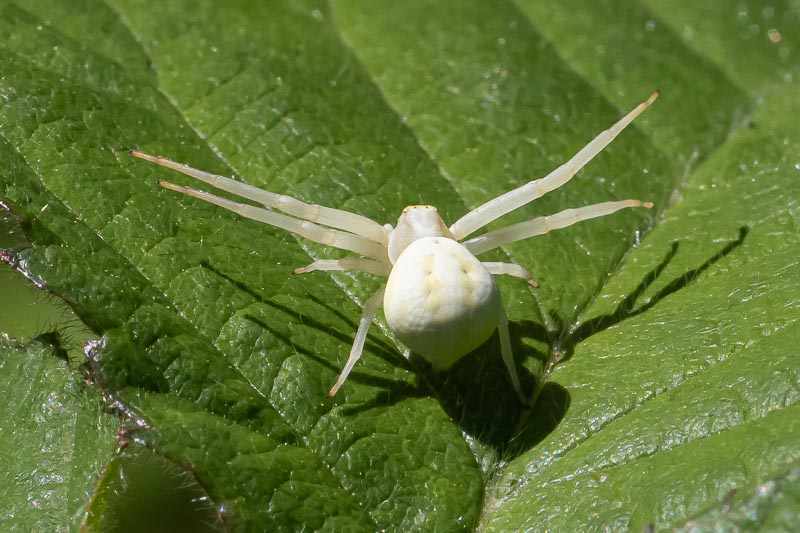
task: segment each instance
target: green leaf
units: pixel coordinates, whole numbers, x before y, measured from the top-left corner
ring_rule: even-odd
[[[43,288],[62,297],[101,339],[89,352],[93,381],[122,412],[131,444],[145,446],[198,481],[230,529],[485,530],[690,527],[695,519],[728,521],[721,508],[744,508],[761,483],[791,477],[800,455],[797,417],[800,272],[796,258],[800,148],[795,132],[800,110],[797,4],[790,3],[599,2],[365,2],[316,0],[251,3],[117,1],[37,2],[3,2],[0,35],[0,199],[19,219],[31,246],[4,252],[6,261]],[[442,375],[415,356],[407,358],[384,324],[371,330],[364,355],[337,398],[325,396],[345,361],[364,302],[380,285],[372,276],[316,273],[292,277],[293,268],[340,253],[157,187],[157,178],[189,184],[189,179],[128,156],[134,147],[278,192],[393,223],[406,204],[433,204],[451,222],[476,205],[555,168],[655,89],[663,91],[657,103],[568,185],[490,225],[492,229],[570,207],[623,198],[652,200],[656,210],[630,210],[510,246],[493,257],[516,262],[535,272],[541,288],[532,291],[518,281],[499,280],[524,388],[537,400],[529,413],[518,405],[493,339]],[[109,483],[98,488],[90,527],[102,529],[113,490]],[[789,498],[782,516],[800,515]]]
[[[115,417],[103,414],[103,404],[97,389],[84,387],[79,373],[69,372],[64,351],[40,338],[23,348],[6,338],[0,338],[0,417],[3,437],[0,441],[0,516],[5,530],[46,531],[76,529],[82,521],[87,500],[106,463],[111,458],[115,444],[114,437],[119,425]]]

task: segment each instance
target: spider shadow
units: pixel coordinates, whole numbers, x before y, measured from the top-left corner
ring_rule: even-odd
[[[660,277],[679,251],[680,243],[674,241],[664,257],[617,306],[611,313],[570,325],[568,320],[551,312],[555,325],[549,329],[533,321],[512,322],[509,327],[513,351],[518,362],[535,358],[545,370],[538,376],[517,365],[524,391],[533,391],[532,407],[524,408],[516,396],[500,354],[499,340],[496,334],[480,348],[460,360],[449,371],[437,372],[419,356],[413,355],[407,360],[391,342],[378,332],[368,335],[367,342],[370,352],[394,366],[400,366],[420,377],[415,384],[390,378],[384,378],[354,370],[348,380],[371,386],[378,390],[370,400],[356,404],[342,404],[341,413],[345,416],[392,405],[408,399],[435,397],[445,411],[474,442],[474,446],[488,448],[495,454],[506,459],[512,459],[539,443],[556,428],[569,410],[571,397],[565,388],[548,379],[556,364],[571,359],[578,344],[595,334],[647,311],[668,296],[688,286],[710,267],[740,246],[748,235],[748,227],[741,227],[737,238],[712,255],[699,266],[666,283],[654,296],[638,307],[635,303]],[[257,301],[281,311],[297,321],[330,335],[346,346],[351,344],[357,322],[326,302],[312,295],[306,296],[351,327],[349,332],[334,330],[330,326],[287,306],[267,299],[253,291],[243,283],[205,264],[208,268],[249,294]],[[338,364],[296,344],[289,338],[276,332],[258,317],[245,315],[247,319],[263,328],[271,330],[276,337],[337,375],[341,370]],[[548,354],[534,348],[525,339],[535,339],[549,348]]]
[[[659,264],[645,275],[635,289],[623,299],[611,313],[569,326],[564,318],[554,315],[557,326],[550,336],[551,352],[540,380],[535,404],[532,410],[523,414],[513,436],[509,440],[503,454],[508,459],[515,457],[537,444],[555,429],[569,408],[569,393],[562,387],[548,379],[554,366],[571,358],[574,354],[576,346],[593,335],[647,311],[668,296],[687,287],[710,267],[731,253],[743,243],[749,232],[749,228],[745,226],[739,228],[738,238],[730,242],[699,265],[666,283],[656,294],[637,308],[636,301],[650,288],[676,256],[681,244],[675,240]]]
[[[557,358],[556,363],[568,360],[573,356],[576,345],[597,333],[620,323],[625,320],[639,315],[651,309],[666,297],[685,288],[692,283],[704,272],[710,267],[731,253],[743,243],[749,232],[749,228],[745,226],[739,228],[738,238],[730,242],[703,262],[700,266],[686,272],[670,281],[646,302],[637,308],[636,301],[648,290],[678,253],[680,243],[676,241],[672,243],[669,251],[658,265],[646,275],[635,289],[622,300],[612,312],[569,327],[564,327],[562,322],[561,334],[557,337],[553,350]]]
[[[458,362],[448,371],[439,374],[417,356],[411,356],[421,378],[419,387],[400,386],[394,382],[368,402],[344,408],[347,415],[393,403],[409,397],[435,395],[445,411],[474,442],[473,447],[489,448],[497,456],[510,460],[535,446],[555,430],[569,410],[571,400],[568,391],[557,383],[549,380],[550,373],[555,365],[572,357],[576,346],[593,335],[649,310],[668,296],[687,287],[709,268],[742,245],[750,229],[741,227],[737,238],[709,257],[700,265],[667,282],[654,296],[638,307],[636,303],[660,277],[680,251],[680,242],[673,242],[663,258],[611,312],[584,322],[574,324],[552,312],[556,326],[549,329],[535,322],[525,321],[510,324],[512,347],[518,361],[537,359],[544,370],[540,376],[533,375],[520,365],[517,366],[524,391],[534,391],[531,409],[522,407],[514,392],[501,357],[499,342],[496,335],[483,346]],[[535,339],[549,347],[549,353],[544,353],[525,343],[524,339]]]
[[[360,404],[343,406],[342,413],[348,416],[398,403],[411,398],[435,397],[447,415],[480,446],[501,452],[516,431],[516,424],[508,422],[520,420],[530,410],[522,405],[513,387],[506,367],[502,359],[499,338],[496,332],[490,340],[445,371],[435,371],[429,363],[416,354],[412,354],[410,361],[420,379],[415,386],[392,380],[381,385],[374,378],[365,380],[353,373],[350,379],[383,387],[371,400]],[[545,362],[548,355],[523,342],[524,338],[547,342],[551,336],[542,325],[533,322],[511,323],[509,327],[513,353],[517,361],[533,358]],[[550,398],[550,402],[538,402],[532,408],[538,418],[560,421],[566,411],[568,400],[565,389],[553,384],[547,384],[540,396]],[[516,365],[523,390],[532,391],[538,389],[538,378],[521,365]],[[545,405],[550,413],[540,412]]]

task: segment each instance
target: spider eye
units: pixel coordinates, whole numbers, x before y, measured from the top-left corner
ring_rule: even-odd
[[[438,213],[438,209],[434,206],[430,205],[411,205],[406,207],[402,210],[404,215],[410,211],[417,210],[431,210]]]

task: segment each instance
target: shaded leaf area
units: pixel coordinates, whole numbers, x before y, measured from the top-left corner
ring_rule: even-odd
[[[724,502],[733,487],[744,495],[797,461],[797,365],[790,350],[797,327],[796,192],[798,151],[791,118],[798,116],[793,62],[779,51],[794,44],[791,25],[781,23],[782,48],[751,46],[738,25],[699,20],[697,42],[677,30],[702,9],[607,2],[594,6],[556,5],[546,12],[530,1],[446,5],[440,2],[230,2],[223,9],[213,2],[80,1],[72,12],[55,0],[3,3],[0,21],[0,198],[18,217],[32,246],[4,252],[3,258],[41,287],[63,298],[102,339],[89,354],[94,381],[118,403],[131,424],[126,434],[199,482],[230,529],[452,530],[473,528],[481,519],[487,529],[679,526]],[[445,374],[435,374],[415,356],[405,359],[385,326],[373,328],[363,357],[337,399],[325,397],[347,355],[364,301],[380,284],[369,276],[319,273],[293,277],[291,269],[335,252],[156,187],[156,178],[190,184],[188,179],[129,157],[125,150],[138,148],[273,190],[392,223],[406,204],[434,203],[448,222],[493,196],[552,170],[657,87],[665,92],[653,108],[570,184],[491,227],[580,205],[630,197],[656,201],[657,210],[632,210],[508,247],[490,260],[515,260],[535,273],[542,287],[533,293],[518,282],[500,280],[524,387],[538,399],[531,412],[521,412],[492,339]],[[92,506],[98,529],[111,522],[114,463]],[[698,43],[715,40],[740,48],[759,74],[735,74],[734,52],[703,53]],[[596,20],[604,21],[597,43],[586,38]],[[742,116],[752,128],[731,132]],[[642,229],[655,229],[632,251]],[[775,8],[785,22],[792,10]]]
[[[3,429],[3,437],[0,442],[0,517],[6,530],[45,531],[77,529],[83,520],[85,508],[96,483],[116,444],[115,435],[119,425],[115,417],[103,414],[103,403],[97,389],[84,387],[81,373],[71,371],[66,361],[66,353],[59,347],[57,339],[42,337],[34,340],[24,347],[4,337],[0,340],[0,425]]]
[[[698,168],[685,186],[683,199],[668,210],[663,219],[561,340],[568,362],[555,369],[552,378],[567,389],[571,400],[569,414],[539,446],[512,461],[496,488],[496,512],[488,522],[490,530],[546,524],[554,528],[601,522],[624,528],[673,527],[709,508],[722,507],[731,489],[746,495],[766,479],[779,475],[800,459],[798,406],[800,383],[796,345],[800,330],[797,245],[800,145],[794,133],[800,106],[796,85],[787,83],[772,87],[750,118],[754,126],[737,132]],[[545,512],[530,516],[529,501],[540,501]],[[575,514],[563,514],[565,500],[572,500]]]
[[[195,532],[199,533],[223,531],[224,509],[217,509],[210,503],[206,494],[189,472],[160,455],[140,446],[125,446],[109,464],[103,473],[90,502],[84,524],[86,531],[111,533],[164,532]]]
[[[23,344],[46,332],[57,331],[62,345],[67,352],[73,365],[80,366],[85,357],[81,343],[95,337],[64,303],[61,299],[40,291],[17,272],[3,265],[0,269],[0,293],[4,302],[13,302],[13,305],[0,305],[0,323],[3,333]],[[25,242],[23,232],[12,215],[4,210],[0,209],[0,251],[6,248],[20,245]]]

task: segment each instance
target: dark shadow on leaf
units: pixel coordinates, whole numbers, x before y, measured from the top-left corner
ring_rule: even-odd
[[[344,416],[354,416],[360,413],[393,405],[403,400],[415,398],[422,398],[430,396],[430,391],[425,385],[419,382],[415,385],[405,382],[361,374],[357,379],[358,382],[374,387],[384,389],[377,392],[371,400],[355,404],[343,404],[341,411]],[[356,371],[352,372],[351,376],[355,375]]]
[[[729,254],[741,245],[749,232],[749,228],[744,226],[739,229],[738,239],[730,242],[698,267],[683,274],[668,283],[643,305],[635,308],[636,302],[659,277],[678,252],[679,248],[679,242],[673,242],[670,250],[659,264],[645,276],[636,289],[623,299],[612,313],[582,323],[576,324],[559,336],[553,347],[553,352],[556,356],[555,361],[550,363],[550,370],[555,363],[567,360],[574,354],[574,349],[577,344],[597,333],[628,319],[648,311],[669,295],[681,290],[693,282],[711,266]]]
[[[420,378],[419,384],[415,386],[407,383],[364,376],[356,378],[357,382],[383,387],[385,391],[377,394],[371,401],[343,408],[343,413],[351,416],[370,409],[382,407],[410,398],[419,398],[435,395],[447,415],[456,421],[461,429],[482,444],[498,451],[502,451],[516,431],[517,422],[529,411],[519,401],[501,357],[499,340],[496,334],[478,349],[460,360],[449,370],[442,372],[434,371],[431,365],[418,355],[412,353],[411,362]],[[546,333],[542,326],[534,324],[528,330],[526,325],[511,324],[513,350],[518,361],[531,357],[545,361],[546,355],[523,343],[521,339],[532,336],[542,341]],[[537,387],[537,378],[518,364],[523,390],[534,391]]]
[[[670,281],[644,304],[636,308],[636,302],[661,275],[679,251],[679,242],[674,242],[660,263],[647,274],[632,292],[623,299],[612,313],[569,327],[563,317],[553,316],[556,326],[551,334],[538,328],[533,336],[545,340],[551,347],[551,355],[544,357],[546,364],[535,398],[535,402],[531,410],[523,413],[513,435],[501,452],[506,459],[513,458],[538,443],[555,429],[568,410],[570,402],[568,391],[556,383],[547,380],[555,365],[571,357],[579,343],[597,333],[647,311],[669,295],[687,287],[711,266],[732,252],[743,243],[749,231],[748,227],[741,227],[737,238],[712,255],[699,266]],[[514,329],[512,338],[520,333]]]
[[[545,382],[539,392],[536,402],[530,410],[524,413],[503,451],[503,457],[509,459],[520,455],[540,442],[556,428],[567,413],[570,403],[570,397],[568,391],[560,385],[554,382]]]
[[[502,449],[513,433],[515,424],[507,422],[518,420],[525,410],[516,395],[500,355],[499,342],[496,335],[491,340],[475,351],[460,360],[449,370],[442,372],[434,371],[431,365],[418,355],[412,353],[411,362],[420,378],[417,385],[394,380],[385,380],[369,376],[358,376],[358,382],[381,387],[385,390],[379,393],[370,401],[343,408],[343,414],[351,416],[370,409],[387,406],[411,398],[435,396],[448,416],[454,419],[464,431],[482,443],[496,449]],[[535,390],[535,377],[521,367],[520,377],[524,390]],[[533,350],[519,343],[515,352],[520,358]]]
[[[50,346],[53,348],[53,354],[60,359],[68,363],[70,363],[69,355],[64,346],[63,333],[58,331],[47,331],[39,334],[30,341],[31,344],[40,344]]]
[[[520,403],[501,357],[499,340],[496,334],[479,349],[460,360],[449,371],[439,373],[429,369],[426,373],[426,381],[435,392],[440,403],[447,414],[457,422],[463,431],[482,443],[496,450],[502,450],[512,435],[516,423],[528,409]],[[516,365],[523,391],[533,391],[536,387],[537,378],[521,365]],[[518,342],[514,342],[515,356],[520,361],[534,351]]]
[[[128,440],[124,439],[120,454],[113,458],[100,479],[87,509],[86,522],[90,531],[122,532],[127,531],[214,532],[225,531],[222,511],[211,504],[209,490],[200,483],[191,467],[180,462],[149,445],[142,447],[128,447]]]

